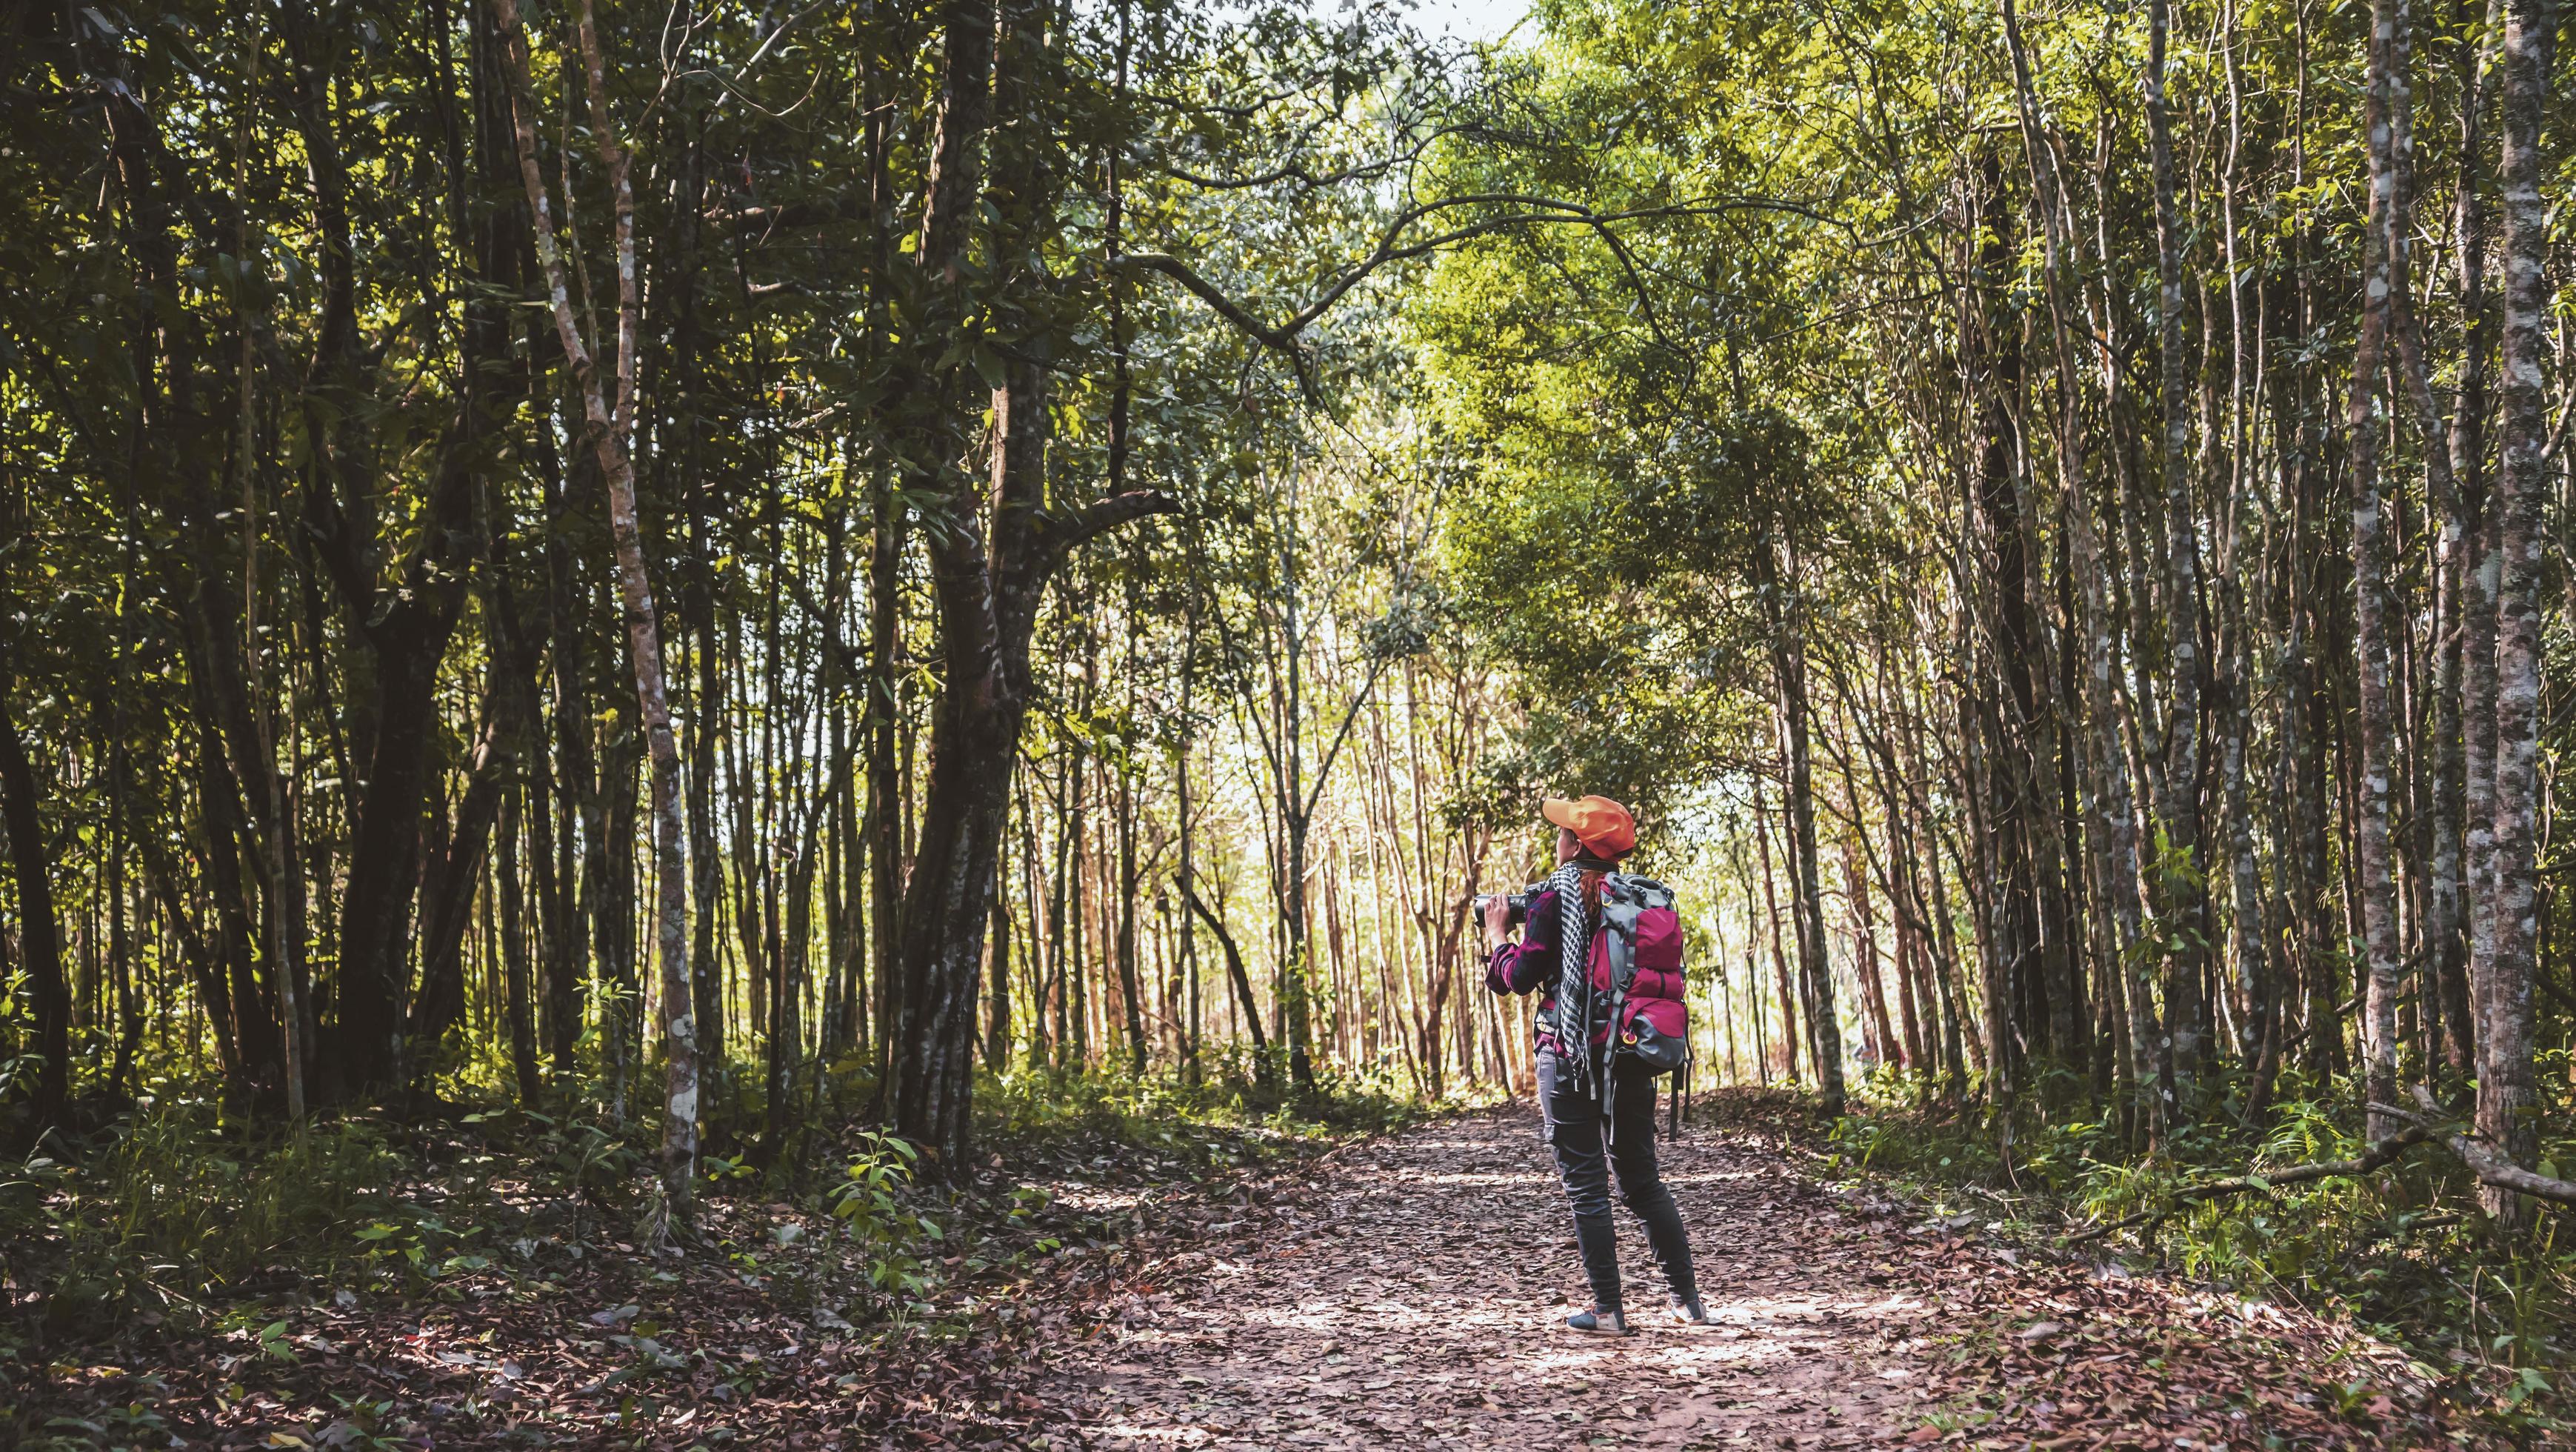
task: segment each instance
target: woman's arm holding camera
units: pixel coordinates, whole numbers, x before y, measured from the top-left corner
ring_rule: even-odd
[[[1509,908],[1500,896],[1488,902],[1483,925],[1488,954],[1486,974],[1488,990],[1499,995],[1527,994],[1553,979],[1557,963],[1559,914],[1556,893],[1544,890],[1530,897],[1522,942],[1509,942]]]

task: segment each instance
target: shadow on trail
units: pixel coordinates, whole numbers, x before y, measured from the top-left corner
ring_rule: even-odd
[[[1927,1312],[1919,1297],[1871,1284],[1870,1246],[1822,1192],[1769,1153],[1700,1129],[1661,1147],[1665,1171],[1689,1226],[1705,1303],[1718,1324],[1694,1329],[1671,1321],[1639,1227],[1621,1211],[1622,1275],[1640,1334],[1623,1340],[1575,1336],[1561,1322],[1585,1294],[1566,1209],[1531,1110],[1517,1106],[1421,1128],[1332,1158],[1264,1241],[1234,1241],[1176,1266],[1187,1283],[1138,1299],[1112,1333],[1066,1352],[1059,1375],[1062,1391],[1086,1409],[1078,1435],[1092,1447],[1584,1446],[1600,1440],[1635,1447],[1882,1446],[1924,1425],[1917,1373],[1897,1347]]]

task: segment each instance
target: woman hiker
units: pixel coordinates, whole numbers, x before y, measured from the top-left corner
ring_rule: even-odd
[[[1699,1325],[1709,1319],[1698,1298],[1686,1232],[1673,1198],[1658,1175],[1654,1141],[1655,1072],[1630,1054],[1615,1053],[1590,966],[1592,940],[1602,921],[1602,880],[1635,845],[1635,822],[1622,804],[1598,795],[1543,801],[1542,816],[1558,828],[1557,868],[1527,902],[1524,939],[1512,943],[1509,898],[1499,895],[1486,900],[1487,987],[1496,994],[1542,993],[1537,1022],[1536,1061],[1545,1140],[1551,1145],[1571,1208],[1594,1306],[1569,1318],[1568,1327],[1583,1332],[1628,1335],[1610,1206],[1609,1177],[1615,1171],[1623,1202],[1640,1219],[1667,1284],[1675,1319]],[[1600,1024],[1595,1034],[1559,1033],[1558,1024]]]

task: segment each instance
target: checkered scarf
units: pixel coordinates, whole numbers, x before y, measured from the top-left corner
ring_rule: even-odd
[[[1591,994],[1588,971],[1588,954],[1591,920],[1582,880],[1588,867],[1583,858],[1561,864],[1547,879],[1547,886],[1556,893],[1560,915],[1560,960],[1556,999],[1556,1023],[1559,1055],[1581,1072],[1588,1064],[1591,1034]],[[1591,862],[1588,869],[1599,874],[1605,864]]]

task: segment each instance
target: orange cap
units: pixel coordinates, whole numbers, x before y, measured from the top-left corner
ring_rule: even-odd
[[[1583,845],[1598,856],[1614,859],[1624,856],[1635,847],[1636,835],[1633,817],[1622,804],[1602,796],[1590,795],[1575,799],[1544,799],[1541,812],[1546,821],[1572,832]]]

